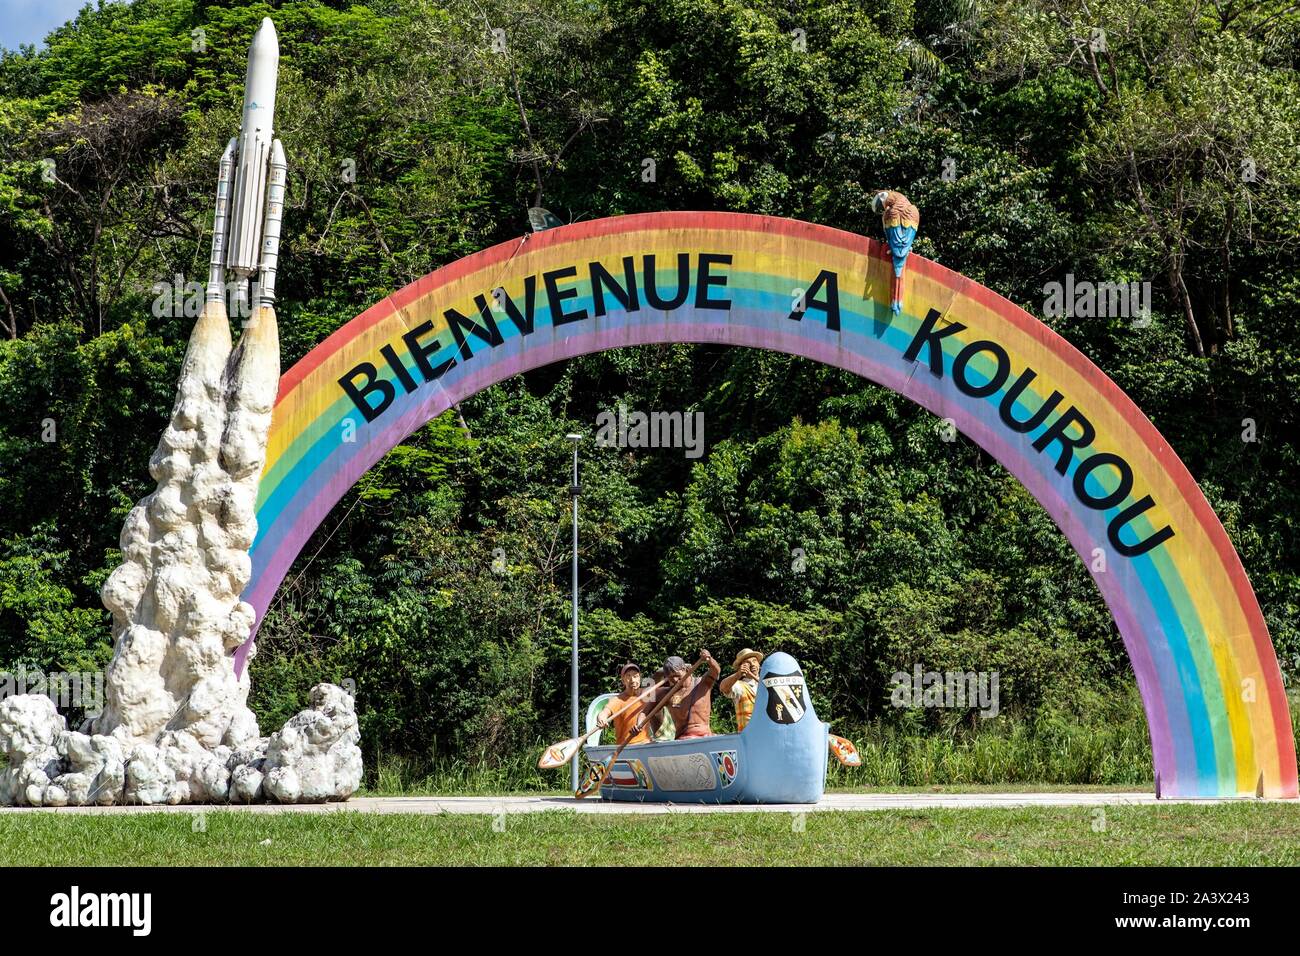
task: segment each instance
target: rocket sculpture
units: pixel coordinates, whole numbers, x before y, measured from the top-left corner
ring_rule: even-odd
[[[204,748],[235,747],[257,736],[256,720],[246,704],[250,682],[245,667],[256,610],[241,597],[251,575],[250,549],[256,535],[256,501],[280,374],[277,320],[273,303],[286,178],[285,152],[272,135],[278,64],[278,41],[272,21],[264,18],[250,48],[240,135],[228,143],[220,162],[209,278],[204,306],[190,334],[171,418],[149,465],[157,488],[130,511],[121,535],[122,562],[107,579],[100,596],[113,615],[114,655],[105,676],[106,703],[95,732],[162,747],[169,745],[168,731],[184,731]],[[227,289],[244,329],[234,348],[227,310]]]
[[[279,57],[278,38],[272,20],[264,17],[249,50],[240,134],[228,143],[220,163],[207,301],[225,298],[226,271],[233,274],[233,307],[239,315],[248,316],[251,309],[273,305],[288,163],[280,140],[272,138]]]
[[[248,706],[249,678],[245,668],[256,611],[241,595],[251,576],[250,548],[256,536],[256,502],[280,375],[278,329],[273,302],[286,178],[285,152],[272,135],[278,64],[278,41],[272,21],[264,18],[250,48],[240,135],[227,146],[220,162],[209,278],[204,306],[191,332],[170,421],[149,464],[157,488],[130,511],[120,539],[123,560],[103,585],[101,597],[113,616],[114,655],[105,675],[106,706],[96,721],[96,732],[165,748],[182,731],[209,752],[218,746],[237,747],[259,735],[256,720]],[[227,311],[227,290],[244,329],[235,347]],[[217,799],[196,779],[177,798]],[[128,801],[158,802],[134,792],[127,786]]]
[[[904,267],[919,227],[919,211],[903,194],[895,191],[879,191],[872,197],[872,210],[881,215],[887,243],[891,252],[894,274],[891,299],[891,309],[894,314],[901,312]]]

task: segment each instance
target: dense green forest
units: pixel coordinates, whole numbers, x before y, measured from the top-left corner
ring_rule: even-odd
[[[205,278],[218,155],[238,126],[246,48],[262,16],[274,16],[282,50],[277,125],[291,163],[278,301],[284,368],[373,302],[435,268],[527,230],[527,208],[542,204],[566,222],[655,209],[729,210],[788,216],[877,236],[868,198],[877,187],[903,190],[923,212],[916,250],[1002,293],[1044,320],[1105,370],[1151,418],[1195,475],[1241,553],[1290,681],[1300,675],[1300,549],[1295,529],[1300,341],[1300,15],[1290,3],[1187,0],[401,0],[241,3],[225,0],[102,1],[50,35],[47,46],[0,55],[0,670],[101,668],[111,653],[98,587],[118,561],[117,534],[130,506],[154,487],[145,466],[165,423],[192,316],[157,308],[158,284]],[[593,433],[597,415],[615,407],[704,413],[706,453],[583,446],[581,621],[584,698],[613,687],[615,662],[709,649],[727,661],[741,646],[790,650],[805,664],[821,715],[874,741],[906,741],[911,760],[938,740],[976,754],[984,735],[1015,742],[1029,775],[1141,781],[1150,768],[1140,707],[1119,635],[1085,567],[1044,511],[1006,471],[966,439],[945,442],[937,419],[898,396],[840,371],[776,353],[684,345],[614,351],[539,370],[485,391],[401,444],[344,497],[292,568],[261,629],[251,699],[267,733],[299,708],[318,679],[353,682],[368,762],[391,756],[432,768],[524,766],[540,741],[568,735],[569,431]],[[890,674],[925,668],[1000,672],[1000,717],[890,707]],[[1151,283],[1152,321],[1045,315],[1045,284],[1066,279]],[[1070,768],[1052,764],[1079,739],[1093,749]]]

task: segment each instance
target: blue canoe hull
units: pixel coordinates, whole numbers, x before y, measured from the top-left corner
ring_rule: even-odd
[[[824,795],[829,727],[817,719],[797,664],[789,655],[778,652],[764,660],[753,717],[743,732],[629,746],[621,752],[600,792],[603,800],[666,803],[812,804]],[[586,754],[593,763],[609,761],[616,748],[609,745],[587,746]]]

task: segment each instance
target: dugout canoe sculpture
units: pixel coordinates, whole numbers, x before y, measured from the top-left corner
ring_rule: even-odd
[[[618,757],[599,793],[604,800],[667,803],[811,804],[820,801],[825,789],[829,726],[817,718],[802,671],[794,658],[780,651],[766,657],[760,670],[758,693],[752,718],[742,732],[627,746]],[[611,745],[589,744],[584,751],[593,764],[606,762],[617,748]]]

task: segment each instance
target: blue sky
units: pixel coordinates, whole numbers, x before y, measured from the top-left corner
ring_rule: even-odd
[[[23,43],[42,45],[46,35],[56,27],[74,18],[79,10],[87,4],[87,0],[0,0],[0,47],[14,49]]]

